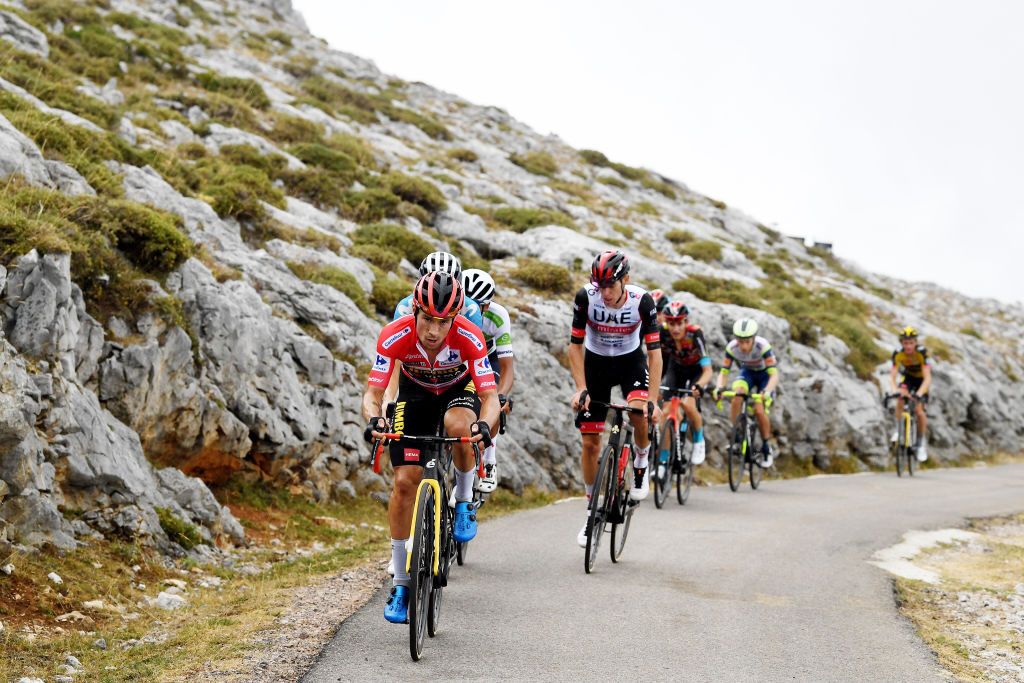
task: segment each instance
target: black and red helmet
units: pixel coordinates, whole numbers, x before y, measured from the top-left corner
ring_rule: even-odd
[[[669,303],[670,300],[666,293],[661,289],[653,289],[649,293],[654,301],[657,313],[661,313]]]
[[[676,299],[668,303],[663,312],[663,314],[666,320],[673,320],[684,319],[689,316],[689,310],[687,306],[682,300]]]
[[[453,318],[461,312],[463,307],[465,298],[463,288],[458,278],[441,271],[434,271],[422,276],[417,282],[414,289],[413,303],[416,308],[435,318]]]
[[[591,282],[600,287],[610,286],[627,275],[630,268],[628,258],[620,251],[613,251],[609,250],[601,253],[593,260],[591,272]]]

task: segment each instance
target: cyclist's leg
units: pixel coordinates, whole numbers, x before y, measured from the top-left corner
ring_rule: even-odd
[[[616,378],[625,399],[630,406],[642,410],[642,414],[630,414],[629,419],[633,427],[635,449],[633,463],[634,479],[630,493],[631,500],[643,500],[649,493],[648,459],[651,445],[648,430],[647,408],[649,379],[646,353],[642,346],[632,353],[618,357],[620,361]]]
[[[445,431],[450,436],[456,437],[469,436],[472,424],[478,419],[480,404],[479,398],[475,392],[475,385],[468,379],[458,387],[443,394],[442,399],[445,407],[444,418]],[[475,464],[475,458],[472,444],[460,443],[454,445],[453,450],[455,470],[455,501],[471,501]]]
[[[690,430],[693,447],[690,460],[692,464],[697,465],[704,463],[706,455],[706,445],[704,441],[703,426],[702,416],[698,410],[696,399],[690,395],[682,400],[682,405],[687,421],[690,426]],[[692,386],[695,380],[687,379],[687,387]]]
[[[482,459],[485,466],[496,464],[496,451],[497,431],[492,436],[492,444],[483,450],[482,455]],[[488,357],[496,383],[500,383],[500,374],[498,370],[499,365],[497,353],[493,350]]]
[[[767,410],[763,402],[758,402],[754,404],[754,411],[760,434],[762,438],[762,451],[767,457],[771,452],[770,442],[771,436],[771,428]],[[748,381],[754,393],[759,393],[763,391],[768,382],[769,377],[766,371],[760,372],[752,372]]]
[[[740,378],[732,383],[731,390],[737,394],[731,401],[730,410],[730,423],[735,424],[743,405],[743,401],[742,396],[749,394],[749,385],[746,373],[742,372]]]
[[[604,430],[608,409],[592,405],[589,411],[584,413],[579,427],[582,438],[581,465],[588,498],[591,494],[597,472],[601,435]],[[599,355],[586,350],[584,358],[585,379],[589,395],[592,401],[609,402],[611,397],[612,380],[608,361],[609,357]]]

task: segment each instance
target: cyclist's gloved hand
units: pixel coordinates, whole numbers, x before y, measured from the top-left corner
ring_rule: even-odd
[[[706,391],[705,387],[698,384],[694,384],[691,388],[692,395],[695,399],[701,397]]]
[[[716,402],[720,400],[720,395],[721,391],[719,387],[715,386],[712,390],[711,394],[712,398]]]
[[[371,443],[374,439],[372,432],[375,431],[382,433],[386,431],[386,421],[383,417],[377,416],[369,419],[366,427],[364,431],[364,440]]]
[[[492,441],[489,424],[483,420],[475,422],[471,425],[471,436],[481,435],[482,437],[481,442],[485,448],[491,446]]]
[[[763,396],[763,403],[766,409],[770,408],[774,400],[774,396],[773,392],[766,392]]]

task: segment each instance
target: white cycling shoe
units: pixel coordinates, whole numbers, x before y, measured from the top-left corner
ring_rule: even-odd
[[[918,462],[924,462],[928,460],[926,444],[922,441],[916,450],[916,456]]]
[[[588,537],[587,528],[588,530],[588,522],[585,522],[583,526],[580,530],[577,536],[577,544],[582,548],[586,548]]]
[[[629,493],[630,500],[637,501],[645,500],[649,493],[649,479],[648,468],[634,469],[634,484]]]
[[[482,493],[491,493],[496,489],[498,481],[497,467],[495,463],[484,463],[484,475],[477,483],[475,488]]]
[[[706,460],[706,444],[702,439],[702,441],[693,443],[693,448],[691,456],[691,465],[700,465]]]

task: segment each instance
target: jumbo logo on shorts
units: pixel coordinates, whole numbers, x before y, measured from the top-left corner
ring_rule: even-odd
[[[463,336],[470,340],[478,350],[483,350],[484,346],[475,334],[463,328],[459,328],[458,333]]]
[[[486,374],[487,373],[492,372],[492,367],[487,357],[483,357],[485,358],[478,359],[474,361],[474,369],[476,375]]]
[[[404,448],[404,460],[408,462],[411,461],[418,461],[420,458],[420,450],[412,448]]]
[[[412,327],[405,327],[388,338],[382,343],[382,348],[387,349],[395,343],[407,335],[412,331]]]

